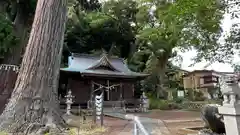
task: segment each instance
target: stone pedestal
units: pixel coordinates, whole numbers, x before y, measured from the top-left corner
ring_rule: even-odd
[[[240,106],[239,104],[236,108],[226,107],[225,106],[219,107],[219,111],[221,115],[222,114],[224,119],[224,123],[226,132],[226,135],[240,135]]]
[[[218,108],[221,115],[223,115],[224,122],[226,133],[226,135],[240,135],[240,100],[239,95],[240,97],[239,91],[240,93],[239,83],[233,81],[229,83],[228,84],[229,87],[228,92],[223,93],[223,97],[224,99],[223,104],[222,106]]]

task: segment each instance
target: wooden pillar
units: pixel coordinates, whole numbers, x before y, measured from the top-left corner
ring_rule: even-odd
[[[109,86],[110,88],[110,83],[108,79],[107,81],[107,98],[106,99],[111,101],[112,100],[112,96],[111,95],[111,100],[110,97],[110,90]],[[103,96],[104,94],[104,89],[103,91]],[[111,94],[112,95],[112,92]]]
[[[123,100],[124,99],[124,95],[123,92],[124,92],[122,88],[122,82],[120,82],[120,100]]]
[[[134,84],[132,84],[132,87],[133,95],[131,96],[135,97],[135,89]]]
[[[120,95],[121,107],[124,108],[124,106],[125,106],[123,102],[124,98],[124,93],[122,92],[124,92],[122,88],[122,82],[120,82]]]
[[[94,84],[92,80],[91,81],[91,87],[90,100],[91,109],[93,106],[92,107],[93,104],[93,100],[94,88]]]
[[[101,116],[101,126],[103,126],[103,116],[104,116],[103,112],[104,106],[103,107],[104,101],[104,88],[102,88],[101,92],[102,90],[102,100],[103,98],[102,103]]]

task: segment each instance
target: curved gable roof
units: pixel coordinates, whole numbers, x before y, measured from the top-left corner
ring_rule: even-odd
[[[144,74],[131,71],[124,62],[124,60],[120,58],[109,58],[105,55],[101,56],[94,56],[77,54],[73,54],[73,55],[69,57],[69,64],[67,68],[61,68],[61,71],[74,72],[79,72],[83,75],[96,76],[118,77],[124,77],[128,78],[137,77],[143,77],[148,76],[148,74]],[[99,68],[101,67],[109,67],[107,68]]]

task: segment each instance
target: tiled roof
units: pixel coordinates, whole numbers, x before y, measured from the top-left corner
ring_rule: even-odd
[[[73,54],[73,55],[69,57],[69,63],[67,68],[61,68],[61,71],[72,72],[79,72],[83,75],[90,76],[97,76],[116,77],[123,77],[130,78],[139,77],[143,77],[148,76],[148,74],[144,74],[131,71],[124,62],[123,59],[119,58],[108,58],[107,55],[99,56],[82,55],[78,54]]]
[[[183,76],[186,77],[192,74],[199,73],[212,73],[220,75],[233,75],[236,73],[232,72],[220,72],[213,70],[195,70],[193,71],[188,73]]]

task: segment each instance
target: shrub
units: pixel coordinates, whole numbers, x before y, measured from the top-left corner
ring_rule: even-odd
[[[169,110],[176,109],[180,109],[179,105],[176,103],[170,101],[157,99],[150,99],[150,104],[149,109],[154,109]]]
[[[160,100],[154,98],[150,98],[149,101],[150,102],[149,105],[149,109],[159,109],[160,108],[159,104],[160,106],[159,102]]]
[[[177,103],[182,103],[184,100],[184,98],[176,98],[173,100]]]
[[[206,99],[203,94],[202,92],[194,91],[194,96],[195,94],[194,98],[195,96],[195,101],[204,101]]]

